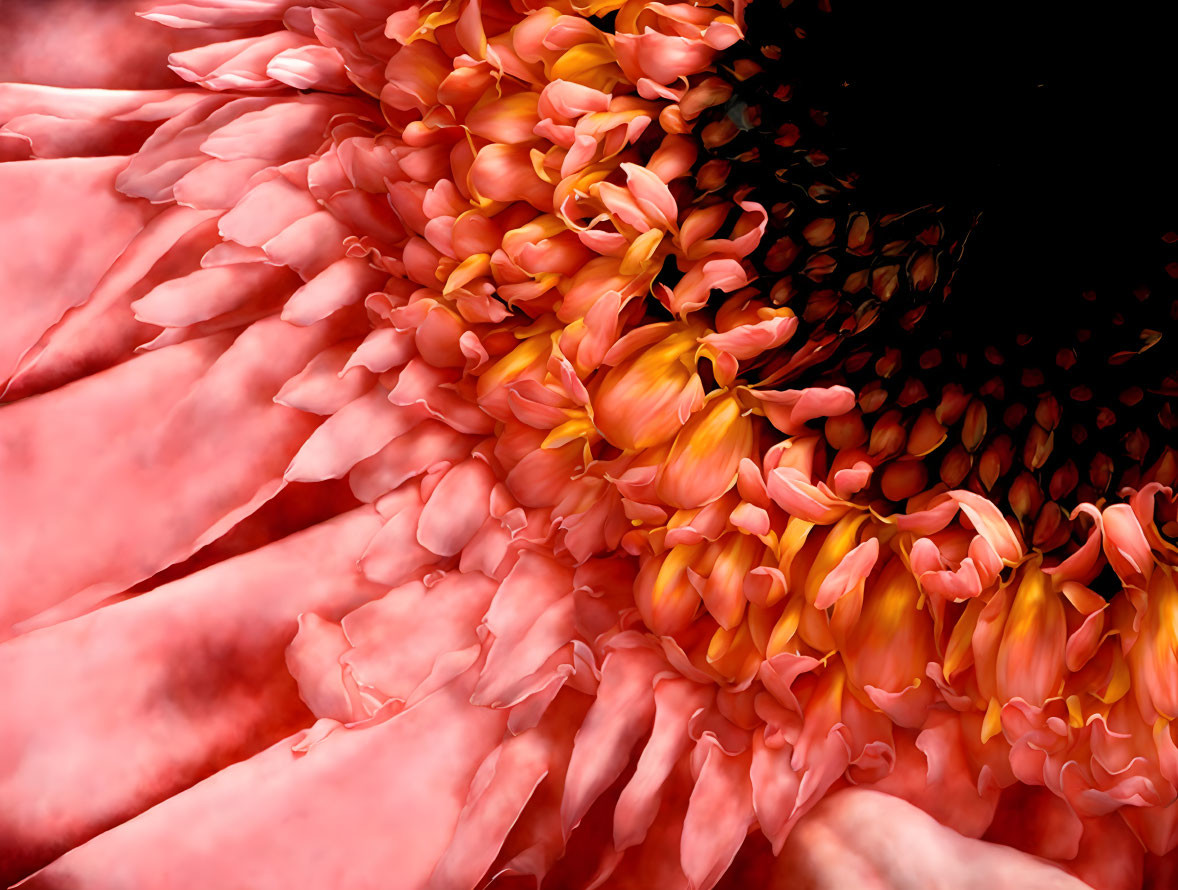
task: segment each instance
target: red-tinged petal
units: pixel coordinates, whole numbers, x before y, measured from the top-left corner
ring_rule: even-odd
[[[517,736],[510,736],[482,762],[471,784],[471,788],[449,845],[431,875],[427,890],[473,890],[492,863],[508,833],[550,768],[552,740],[540,732],[530,732]]]
[[[495,478],[489,466],[482,460],[471,458],[447,472],[426,502],[419,521],[417,539],[421,545],[441,556],[451,556],[461,551],[488,517],[489,501]]]
[[[826,609],[860,585],[875,566],[879,552],[878,539],[872,538],[855,547],[843,557],[833,571],[824,577],[815,597],[814,604],[817,609]]]
[[[185,558],[282,488],[280,462],[285,463],[314,427],[314,419],[270,402],[282,380],[337,336],[331,327],[295,329],[276,320],[255,324],[229,345],[229,337],[210,338],[145,356],[51,393],[7,406],[3,435],[24,445],[5,450],[12,458],[3,469],[8,509],[0,514],[5,536],[22,558],[7,561],[8,589],[23,591],[20,599],[6,604],[6,625],[83,590],[87,601],[96,601]],[[65,537],[74,542],[70,561],[56,559],[57,542]],[[71,468],[87,466],[89,472],[76,477]],[[161,398],[173,407],[161,415]],[[121,481],[113,490],[106,482],[113,477]],[[159,522],[160,511],[167,511],[168,522]],[[95,521],[100,516],[116,517],[115,521]],[[243,456],[226,462],[226,453]],[[49,509],[53,517],[36,518]]]
[[[163,282],[131,305],[137,320],[162,327],[188,327],[255,303],[259,308],[277,306],[298,280],[290,271],[260,263],[250,263],[199,269],[187,275]]]
[[[683,868],[692,890],[710,890],[729,867],[744,841],[754,817],[752,786],[749,776],[751,754],[729,755],[713,737],[706,736],[698,742],[707,752],[692,794],[684,824],[680,852]]]
[[[2,396],[9,401],[40,393],[106,368],[132,355],[134,348],[152,337],[157,329],[134,320],[129,304],[174,269],[186,269],[217,239],[210,213],[172,207],[150,220],[108,269],[85,303],[67,311],[61,321],[47,330],[35,347],[25,353]]]
[[[449,842],[477,767],[503,736],[506,713],[468,705],[470,680],[459,681],[372,728],[337,729],[303,754],[294,753],[288,740],[233,766],[66,855],[27,881],[30,888],[60,887],[69,883],[98,889],[165,884],[176,889],[234,886],[246,874],[254,890],[303,885],[364,888],[380,885],[384,876],[393,875],[405,890],[422,889]]]
[[[0,164],[0,191],[10,207],[22,207],[22,213],[6,213],[0,221],[0,241],[11,246],[22,245],[22,249],[5,249],[0,264],[4,285],[2,295],[5,323],[0,329],[0,378],[7,379],[25,352],[72,307],[83,303],[126,246],[158,211],[144,203],[117,196],[113,190],[114,178],[125,162],[123,157],[23,161]]]
[[[1006,846],[965,838],[901,799],[866,789],[845,789],[833,794],[800,821],[787,842],[777,865],[776,873],[819,890],[839,890],[850,887],[866,890],[891,890],[895,887],[930,888],[949,886],[972,890],[996,887],[1033,887],[1045,890],[1085,890],[1086,885],[1055,866]]]
[[[449,653],[460,652],[478,643],[477,630],[496,590],[496,585],[486,577],[476,574],[447,573],[439,582],[428,588],[419,580],[398,587],[348,614],[341,623],[352,647],[341,659],[362,686],[378,690],[389,699],[408,701],[436,668],[441,658]]]
[[[524,551],[510,573],[500,585],[486,617],[486,627],[494,636],[472,700],[481,705],[502,705],[508,703],[505,697],[514,691],[517,684],[538,669],[551,654],[571,639],[573,632],[572,572],[554,560]]]
[[[1125,581],[1143,586],[1148,583],[1153,571],[1154,560],[1151,549],[1140,523],[1129,504],[1115,504],[1102,510],[1102,521],[1104,552],[1114,570]]]
[[[366,711],[355,709],[346,684],[340,658],[351,646],[339,623],[328,621],[312,611],[299,616],[298,631],[286,651],[286,666],[298,685],[299,696],[315,716],[346,723],[369,716]]]
[[[1134,890],[1147,885],[1143,880],[1144,849],[1118,813],[1104,817],[1083,819],[1084,831],[1077,856],[1067,863],[1068,870],[1090,886],[1118,890]]]
[[[388,443],[410,430],[426,416],[420,409],[395,407],[389,404],[387,390],[379,383],[363,395],[343,406],[312,433],[296,454],[283,475],[289,481],[312,482],[341,477],[358,462],[378,452]]]
[[[686,727],[690,718],[706,702],[707,688],[685,679],[663,679],[654,686],[654,723],[650,736],[639,758],[635,772],[621,793],[614,811],[613,839],[615,848],[620,851],[640,843],[646,838],[663,798],[663,788],[675,765],[687,750],[690,742]]]
[[[756,732],[753,737],[750,773],[754,811],[763,833],[772,842],[774,855],[779,855],[786,838],[786,826],[795,806],[799,785],[799,778],[790,765],[792,751],[788,746],[775,748],[767,745],[763,732]]]
[[[1,879],[14,880],[82,842],[152,806],[231,763],[312,721],[283,665],[283,651],[294,634],[299,613],[310,610],[331,618],[380,593],[354,570],[356,557],[379,524],[367,507],[199,572],[140,596],[11,641],[0,647],[0,695],[10,716],[0,746],[6,769],[0,782],[5,800]],[[36,676],[36,685],[20,679]]]
[[[416,529],[420,514],[420,505],[405,507],[393,513],[383,527],[373,538],[360,561],[361,569],[369,579],[391,586],[396,586],[404,583],[415,576],[419,578],[437,563],[438,557],[416,542]]]
[[[388,274],[372,267],[365,261],[349,258],[336,260],[291,295],[282,311],[282,319],[298,325],[310,325],[345,307],[358,303],[375,290],[379,289],[388,278]]]
[[[998,509],[992,502],[974,493],[965,491],[950,491],[947,496],[959,505],[962,512],[967,516],[978,532],[990,544],[1001,559],[1008,564],[1016,563],[1022,556],[1022,547],[1010,526]]]
[[[980,782],[975,777],[976,766],[971,762],[963,735],[965,731],[960,721],[943,712],[934,712],[913,743],[907,742],[907,735],[897,738],[897,761],[894,773],[869,787],[897,796],[917,806],[940,822],[967,837],[980,838],[991,825],[999,798],[997,787],[980,788]]]
[[[233,90],[270,89],[279,85],[266,72],[266,66],[277,53],[307,44],[309,39],[290,31],[280,30],[258,37],[252,37],[219,43],[211,43],[169,56],[169,67],[186,81],[196,83],[210,90]]]
[[[654,676],[665,664],[648,649],[614,649],[606,658],[602,668],[602,679],[594,702],[575,737],[573,752],[566,777],[560,817],[565,837],[579,824],[594,802],[625,769],[635,743],[649,731],[655,713]],[[627,713],[626,721],[616,720],[617,713]]]

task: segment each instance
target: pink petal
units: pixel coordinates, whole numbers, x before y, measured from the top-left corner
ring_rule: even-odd
[[[278,85],[266,72],[267,63],[278,53],[307,43],[307,38],[290,31],[280,30],[258,37],[253,37],[218,43],[211,43],[182,52],[171,54],[168,66],[186,81],[197,83],[209,90],[244,90],[273,88]]]
[[[348,639],[339,624],[325,620],[313,612],[299,615],[297,633],[286,651],[286,666],[298,685],[300,697],[313,714],[343,723],[350,722],[368,714],[354,712],[352,699],[346,686],[340,658],[349,647]]]
[[[362,686],[376,689],[391,699],[407,701],[431,674],[442,655],[464,650],[478,642],[477,630],[496,590],[495,584],[482,575],[449,573],[429,589],[419,580],[392,589],[384,596],[362,606],[343,618],[343,628],[352,647],[342,659]]]
[[[365,394],[344,406],[313,432],[299,450],[284,473],[288,481],[312,482],[341,477],[358,462],[380,451],[386,444],[407,432],[423,419],[423,412],[413,409],[398,408],[389,404],[385,388],[378,383]]]
[[[428,890],[473,890],[492,863],[509,831],[549,770],[551,757],[551,740],[539,732],[528,732],[518,736],[510,737],[481,764],[473,780],[469,794],[450,843],[431,876]]]
[[[372,540],[361,558],[361,567],[365,575],[372,580],[391,586],[401,585],[415,576],[420,578],[422,573],[435,565],[438,557],[417,543],[415,534],[421,508],[407,507],[395,512]]]
[[[870,538],[854,548],[843,557],[838,564],[822,581],[816,595],[814,604],[817,609],[825,609],[832,605],[863,582],[874,567],[879,555],[879,543],[877,538]]]
[[[5,285],[0,293],[5,320],[0,329],[0,379],[7,379],[21,358],[71,307],[84,303],[103,275],[157,210],[143,203],[116,196],[112,187],[116,173],[126,164],[123,158],[54,159],[0,163],[0,191],[9,207],[22,207],[22,213],[7,213],[0,217],[0,243],[22,245],[22,249],[5,249],[0,260],[0,271]]]
[[[249,263],[199,269],[187,275],[165,281],[131,305],[138,320],[163,327],[187,327],[239,309],[249,304],[274,305],[290,292],[293,277],[289,271],[259,263]]]
[[[247,874],[252,890],[286,890],[293,886],[366,888],[381,884],[380,876],[396,875],[398,888],[422,889],[447,846],[477,767],[502,737],[506,714],[468,705],[468,681],[453,684],[371,729],[337,729],[301,755],[291,750],[291,739],[230,768],[63,856],[27,882],[27,888],[60,887],[70,883],[100,890],[128,887],[167,886],[176,890],[234,886]]]
[[[1009,563],[1018,561],[1022,555],[1022,548],[1017,538],[1006,520],[991,501],[971,492],[961,490],[948,492],[949,498],[956,501],[980,535],[988,541],[1002,560]]]
[[[382,326],[371,331],[353,353],[343,368],[362,366],[378,374],[404,364],[413,357],[415,351],[413,334]]]
[[[1152,572],[1154,560],[1149,543],[1130,504],[1116,504],[1105,508],[1102,513],[1105,553],[1116,573],[1127,580],[1138,576],[1147,583]]]
[[[406,480],[426,472],[432,466],[441,462],[456,462],[469,456],[471,448],[477,440],[458,433],[451,428],[431,419],[426,419],[413,428],[412,435],[393,440],[378,453],[356,465],[348,476],[353,491],[360,500],[371,502],[397,487]]]
[[[91,602],[121,590],[190,555],[280,489],[282,468],[315,425],[315,419],[270,402],[282,381],[334,337],[332,327],[295,329],[276,320],[256,323],[230,344],[231,337],[208,338],[146,355],[51,393],[9,405],[0,437],[21,446],[5,444],[0,469],[9,509],[0,513],[0,528],[14,555],[6,561],[3,589],[22,592],[0,605],[3,627],[84,590]],[[62,541],[70,541],[70,560],[59,559]],[[226,454],[248,455],[248,459],[225,460]]]
[[[271,174],[270,178],[253,188],[227,213],[220,220],[219,229],[223,237],[246,246],[260,247],[293,222],[319,210],[319,205],[307,191],[282,177]]]
[[[917,888],[952,887],[1032,887],[1044,890],[1085,890],[1086,885],[1051,864],[1006,846],[961,837],[912,805],[892,796],[864,789],[846,789],[833,794],[801,820],[787,842],[776,871],[808,886],[830,888],[856,887],[865,890],[889,890],[897,886]]]
[[[245,112],[219,127],[200,144],[200,152],[224,160],[262,158],[277,162],[310,154],[320,148],[325,139],[327,124],[332,116],[350,111],[362,111],[362,106],[354,100],[322,94],[309,94],[296,101],[273,101],[261,108]]]
[[[0,648],[0,675],[15,681],[0,683],[0,696],[9,717],[0,744],[0,759],[9,766],[0,778],[4,800],[0,879],[13,880],[86,840],[169,797],[224,766],[245,757],[313,719],[299,700],[294,683],[283,667],[283,650],[295,631],[298,613],[312,609],[333,617],[380,592],[354,570],[356,557],[379,523],[367,507],[233,559],[227,560],[146,594],[11,641]]]
[[[716,884],[732,862],[744,841],[754,817],[751,782],[749,776],[750,754],[727,755],[714,737],[706,736],[698,743],[707,752],[691,796],[682,834],[680,852],[683,869],[693,890],[709,890]]]
[[[448,471],[425,503],[418,526],[417,539],[421,545],[441,556],[451,556],[460,552],[487,518],[491,489],[497,480],[486,462],[473,458]]]
[[[663,796],[662,790],[676,763],[687,750],[691,740],[687,733],[688,719],[705,703],[706,688],[685,679],[665,679],[656,683],[654,690],[654,723],[650,738],[644,747],[633,776],[623,790],[614,811],[613,837],[615,849],[622,850],[640,843],[645,839],[656,816]]]
[[[315,89],[336,92],[346,92],[350,86],[343,58],[334,48],[312,44],[285,50],[274,56],[266,66],[266,74],[276,81],[301,90]]]
[[[248,25],[263,22],[281,20],[285,11],[295,4],[297,0],[256,0],[243,4],[235,0],[187,0],[183,2],[154,6],[144,17],[151,21],[159,22],[173,28],[198,28]]]
[[[362,371],[342,372],[352,351],[352,344],[345,342],[324,350],[318,354],[297,374],[287,380],[274,398],[274,402],[303,411],[323,415],[332,415],[371,389],[374,381],[373,376]]]
[[[750,775],[754,810],[762,831],[772,842],[774,854],[779,854],[785,841],[787,823],[794,810],[799,786],[799,778],[790,765],[792,750],[788,747],[773,748],[765,743],[764,732],[755,732],[753,737]]]
[[[580,822],[598,797],[621,773],[629,760],[633,746],[649,729],[655,710],[653,679],[661,661],[646,649],[614,649],[606,658],[602,668],[602,681],[593,704],[576,735],[573,752],[565,782],[565,791],[561,806],[561,823],[566,838]],[[615,719],[620,712],[628,715],[626,720]]]
[[[48,329],[35,346],[24,355],[3,395],[9,401],[54,388],[103,369],[131,356],[135,347],[150,339],[158,329],[135,321],[128,307],[135,298],[150,289],[157,280],[155,274],[167,275],[172,268],[189,269],[217,237],[210,213],[172,207],[150,220],[106,271],[86,302],[66,312],[60,322]]]
[[[678,207],[667,185],[652,171],[643,166],[631,163],[623,162],[620,166],[627,176],[627,186],[647,217],[657,225],[664,228],[674,224],[678,215]]]

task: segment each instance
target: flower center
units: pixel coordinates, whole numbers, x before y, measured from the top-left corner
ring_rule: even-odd
[[[1178,421],[1171,404],[1178,382],[1167,345],[1178,338],[1178,172],[1168,160],[1158,97],[1177,79],[1172,72],[1114,68],[1092,53],[1113,26],[1156,35],[1149,22],[1077,21],[1039,9],[1011,29],[979,6],[977,20],[932,2],[853,4],[826,13],[822,4],[751,5],[747,33],[716,65],[718,100],[702,115],[697,182],[727,196],[743,192],[771,209],[769,230],[751,261],[763,293],[798,313],[801,323],[789,356],[764,361],[749,377],[798,386],[841,383],[859,392],[862,427],[833,438],[844,447],[865,447],[873,457],[920,465],[877,475],[871,495],[897,504],[937,481],[985,494],[1019,519],[1036,546],[1052,545],[1054,520],[1041,520],[1043,507],[1098,500],[1149,478],[1170,485],[1178,471],[1168,440]],[[805,337],[811,345],[802,361],[793,346]],[[1166,57],[1142,45],[1142,59]]]

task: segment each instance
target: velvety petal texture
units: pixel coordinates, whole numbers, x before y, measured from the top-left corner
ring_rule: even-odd
[[[1103,464],[1037,476],[1053,446],[1058,411],[1043,397],[1022,452],[994,435],[981,397],[946,385],[935,407],[901,411],[932,395],[933,375],[893,394],[821,366],[895,295],[902,274],[918,292],[936,275],[932,228],[881,246],[881,257],[918,251],[837,285],[877,301],[843,318],[832,284],[835,236],[856,257],[873,251],[868,219],[791,221],[792,208],[757,199],[711,151],[760,125],[729,81],[758,83],[764,69],[720,54],[754,43],[744,1],[210,0],[17,3],[0,42],[0,220],[0,694],[0,877],[26,888],[463,890],[487,886],[663,888],[1135,887],[1172,885],[1178,836],[1178,555],[1173,454],[1144,461],[1116,492]],[[954,446],[930,475],[926,460],[952,436]],[[792,148],[798,125],[789,122],[772,144]],[[1027,473],[994,494],[1018,458]],[[870,365],[884,381],[899,357]]]

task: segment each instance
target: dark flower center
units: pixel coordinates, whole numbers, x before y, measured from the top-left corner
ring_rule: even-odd
[[[1178,169],[1167,137],[1178,72],[1167,65],[1169,26],[1160,7],[1111,20],[1056,3],[1036,4],[1007,16],[989,4],[853,0],[835,5],[799,2],[751,4],[746,39],[715,66],[732,88],[730,100],[705,112],[700,165],[719,159],[729,163],[723,194],[751,188],[750,197],[771,209],[770,229],[753,262],[765,297],[792,307],[803,321],[792,348],[805,337],[813,345],[806,363],[781,358],[750,370],[749,380],[848,384],[860,393],[867,441],[889,439],[881,460],[924,461],[930,479],[984,493],[1021,519],[1030,540],[1043,504],[1096,500],[1153,478],[1171,482],[1161,462],[1178,417],[1170,402],[1178,390],[1178,368],[1170,351],[1178,336]],[[947,439],[931,452],[873,432],[897,425],[912,439],[922,414],[939,409]],[[944,387],[967,393],[977,407],[959,416],[945,408]],[[895,502],[914,494],[914,483],[878,486],[870,494]]]

